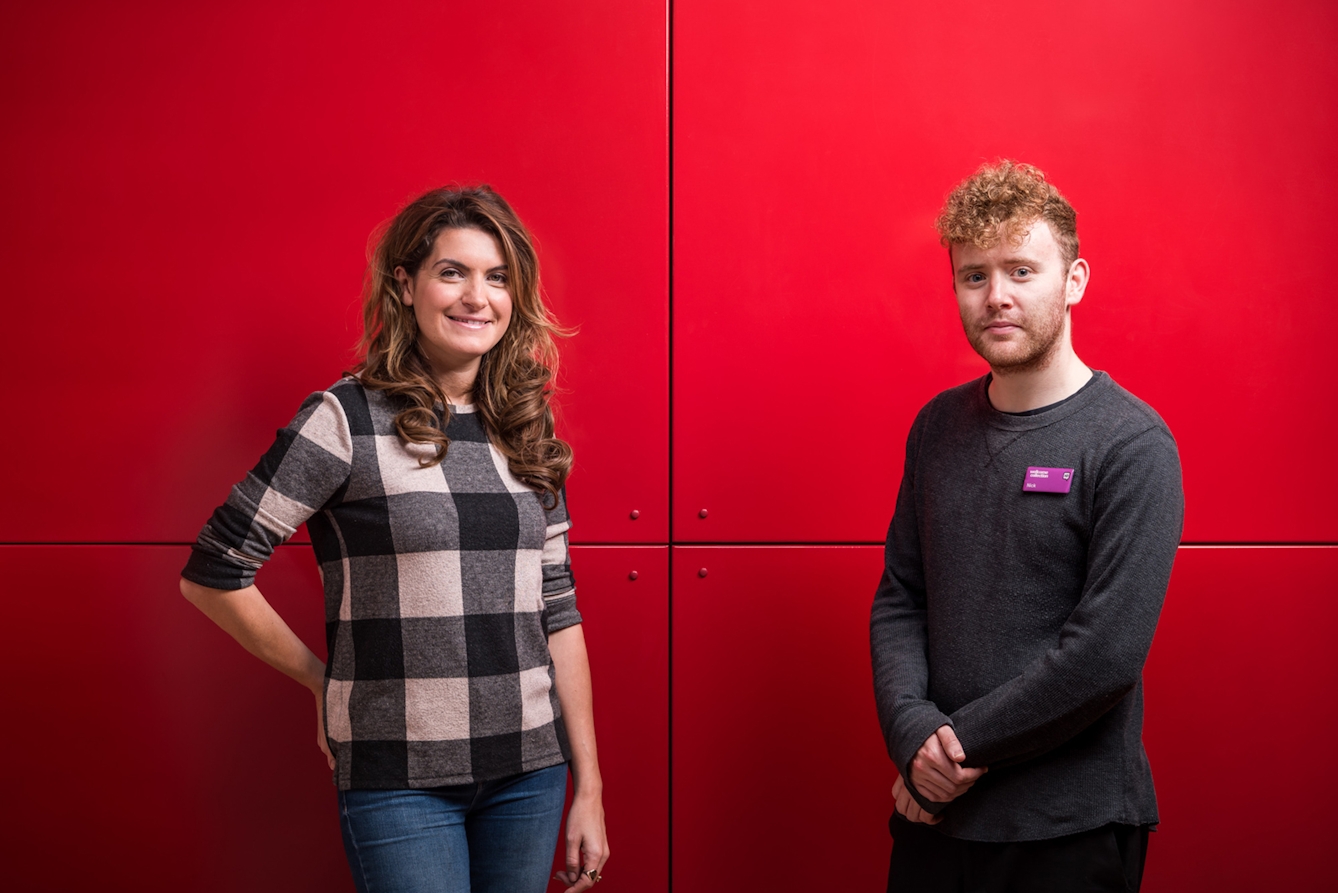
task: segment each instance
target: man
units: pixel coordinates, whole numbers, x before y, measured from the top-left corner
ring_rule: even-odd
[[[1035,167],[1007,161],[985,166],[951,193],[936,225],[951,258],[953,285],[967,339],[990,366],[989,375],[939,394],[920,411],[908,436],[904,474],[887,540],[885,570],[870,613],[875,695],[888,750],[898,769],[888,891],[1138,890],[1149,828],[1159,821],[1151,775],[1141,742],[1143,666],[1154,632],[1182,528],[1183,500],[1177,447],[1166,425],[1152,409],[1077,357],[1071,342],[1071,309],[1083,298],[1090,266],[1079,256],[1075,210]]]

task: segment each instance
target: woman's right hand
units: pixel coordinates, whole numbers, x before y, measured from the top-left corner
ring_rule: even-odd
[[[237,590],[223,590],[207,587],[182,578],[179,585],[182,595],[237,641],[249,652],[306,687],[315,696],[318,722],[317,742],[331,769],[336,765],[326,738],[323,700],[325,664],[296,636],[254,585]]]
[[[326,758],[330,770],[335,770],[335,759],[330,748],[326,734],[325,727],[324,698],[323,690],[314,692],[316,705],[317,727],[317,745]]]

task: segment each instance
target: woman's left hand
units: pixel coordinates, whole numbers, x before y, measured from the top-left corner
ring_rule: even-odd
[[[609,855],[602,800],[599,795],[584,796],[578,793],[574,798],[566,823],[566,860],[567,870],[556,873],[557,879],[568,885],[564,893],[579,893],[590,889],[598,880]]]
[[[549,648],[555,669],[557,692],[571,747],[572,756],[570,765],[575,794],[566,822],[566,870],[557,873],[556,878],[567,885],[565,893],[578,893],[589,890],[598,880],[609,855],[602,798],[602,777],[599,769],[595,741],[589,664],[581,625],[577,623],[549,635]]]

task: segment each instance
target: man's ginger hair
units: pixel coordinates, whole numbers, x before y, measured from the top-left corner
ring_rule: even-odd
[[[1079,256],[1079,241],[1076,228],[1076,212],[1060,192],[1046,180],[1044,173],[1033,166],[1008,159],[995,163],[982,165],[973,176],[959,184],[948,197],[935,225],[944,245],[971,244],[982,250],[989,250],[1004,240],[1017,246],[1035,221],[1043,220],[1048,223],[1060,248],[1066,271]]]

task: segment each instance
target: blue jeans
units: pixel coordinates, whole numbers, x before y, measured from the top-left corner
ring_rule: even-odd
[[[417,790],[352,790],[339,792],[339,806],[345,850],[358,893],[544,893],[550,878],[566,792],[566,763],[494,781]]]

